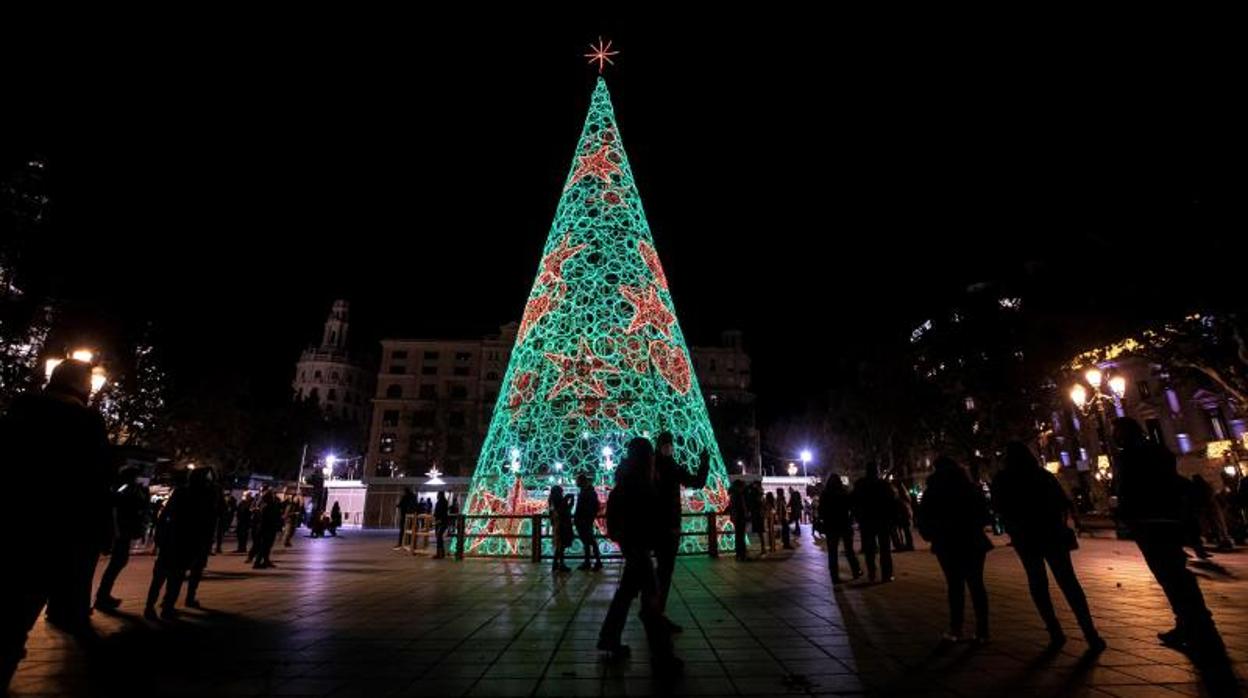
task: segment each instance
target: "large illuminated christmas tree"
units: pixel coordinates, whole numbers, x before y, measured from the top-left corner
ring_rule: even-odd
[[[504,382],[477,465],[467,503],[467,514],[519,515],[544,513],[550,486],[560,484],[571,494],[577,474],[590,474],[604,503],[627,440],[637,436],[655,437],[664,430],[675,434],[675,459],[685,467],[695,467],[702,449],[710,452],[711,464],[706,489],[686,493],[685,508],[696,512],[725,509],[728,479],[676,316],[668,282],[660,263],[620,136],[606,82],[600,77],[523,315]],[[467,550],[486,555],[516,554],[531,525],[528,519],[469,519]],[[704,537],[685,536],[683,550],[692,552],[704,546]],[[685,530],[705,530],[705,517],[686,517]],[[483,537],[483,533],[508,534],[515,537]]]

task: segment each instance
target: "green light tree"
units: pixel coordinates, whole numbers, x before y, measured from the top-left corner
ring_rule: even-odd
[[[673,302],[624,150],[605,81],[599,78],[573,163],[565,185],[524,312],[504,382],[478,462],[465,508],[468,514],[523,515],[544,512],[550,487],[558,483],[567,489],[582,472],[591,476],[603,502],[628,439],[671,431],[675,436],[675,459],[684,466],[694,467],[703,448],[712,455],[707,488],[686,494],[687,511],[722,511],[726,504],[727,476],[675,313]],[[482,534],[524,535],[530,531],[528,519],[468,519],[468,551],[488,555],[516,554],[519,538],[489,537]],[[685,552],[696,552],[704,539],[687,535],[683,544]],[[686,517],[685,529],[705,530],[705,517]]]

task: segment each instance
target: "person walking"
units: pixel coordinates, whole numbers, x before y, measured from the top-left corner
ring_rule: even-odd
[[[674,459],[674,438],[670,432],[663,432],[658,436],[655,463],[656,492],[659,499],[659,508],[656,512],[661,524],[657,531],[659,538],[655,549],[657,579],[659,587],[660,609],[665,612],[672,581],[676,559],[680,544],[683,521],[681,487],[696,489],[705,488],[710,460],[708,451],[702,450],[696,471],[691,472]],[[673,623],[669,629],[673,632],[681,632],[683,628]]]
[[[800,538],[801,530],[800,526],[804,510],[804,501],[800,494],[791,487],[789,490],[789,518],[793,526],[793,530],[792,535],[795,540]]]
[[[127,466],[119,473],[118,484],[112,495],[113,522],[114,526],[113,541],[108,564],[101,578],[95,597],[94,608],[106,612],[116,610],[122,602],[111,595],[116,579],[128,563],[133,541],[142,537],[146,528],[147,495],[138,482],[139,469]]]
[[[28,633],[46,604],[49,622],[80,638],[92,634],[90,620],[92,579],[100,552],[108,547],[112,530],[109,490],[112,479],[107,436],[102,416],[89,405],[91,393],[91,366],[83,361],[67,360],[55,367],[44,390],[24,393],[15,399],[0,422],[0,452],[9,491],[19,493],[5,513],[8,521],[27,528],[6,541],[8,556],[19,564],[8,569],[5,594],[0,594],[0,688],[6,687],[24,654]],[[56,479],[57,511],[49,515],[47,502],[30,494],[46,490],[49,476]]]
[[[246,491],[238,503],[236,515],[236,535],[238,542],[236,552],[243,553],[248,550],[248,540],[252,525],[254,500],[251,491]]]
[[[853,578],[856,579],[862,576],[860,565],[854,550],[853,539],[852,510],[851,496],[839,476],[833,474],[829,479],[820,497],[820,517],[824,531],[825,544],[827,548],[829,570],[834,585],[842,583],[837,556],[838,545],[843,544],[844,554]]]
[[[548,500],[548,511],[551,524],[552,554],[552,572],[570,572],[571,570],[565,563],[565,551],[571,545],[572,533],[572,494],[565,495],[561,486],[556,485],[551,488]]]
[[[260,507],[257,517],[259,527],[252,553],[254,554],[254,569],[261,569],[275,567],[271,559],[272,550],[282,526],[284,505],[272,490],[266,490],[261,498]]]
[[[332,537],[337,537],[337,530],[342,526],[343,518],[339,503],[338,501],[335,501],[332,506],[330,515],[330,519],[328,528],[329,532]]]
[[[219,509],[220,513],[216,525],[215,554],[221,554],[225,535],[234,521],[237,510],[237,502],[233,495],[223,491],[221,495],[222,498]]]
[[[780,532],[783,550],[793,550],[790,538],[791,532],[788,526],[788,517],[789,509],[786,499],[785,491],[783,487],[778,487],[775,492],[774,507],[774,522]]]
[[[444,539],[449,523],[449,505],[444,491],[438,491],[437,498],[433,513],[433,517],[435,525],[435,534],[436,546],[435,559],[442,559],[446,557]]]
[[[894,483],[896,496],[896,516],[892,534],[893,546],[894,551],[913,551],[914,547],[912,530],[913,514],[913,503],[909,493],[903,483],[898,481]]]
[[[883,582],[893,582],[894,575],[890,533],[895,523],[896,505],[892,487],[879,477],[878,468],[873,461],[866,465],[864,476],[855,483],[852,496],[854,518],[858,521],[863,553],[869,581],[874,582],[877,578],[877,554],[879,559],[879,570]]]
[[[185,607],[200,609],[197,592],[213,546],[214,531],[220,534],[220,524],[224,502],[221,491],[215,480],[215,471],[210,468],[200,468],[193,472],[190,479],[194,508],[192,512],[193,518],[189,525],[193,528],[188,542],[190,548]],[[176,588],[172,596],[176,602],[177,597]]]
[[[574,522],[577,536],[582,543],[585,559],[578,569],[585,571],[591,569],[591,555],[594,561],[592,567],[596,571],[603,569],[600,549],[594,531],[595,522],[600,508],[600,504],[592,480],[589,475],[582,473],[576,479],[578,490],[574,514]]]
[[[748,556],[746,542],[746,527],[749,519],[746,501],[746,488],[744,482],[740,480],[733,480],[728,491],[729,499],[727,511],[722,513],[727,514],[732,522],[734,533],[735,554],[737,561],[748,561]]]
[[[1047,565],[1077,620],[1091,651],[1100,652],[1106,644],[1095,628],[1086,597],[1073,568],[1070,552],[1078,547],[1075,531],[1067,525],[1074,506],[1054,475],[1044,469],[1026,445],[1016,442],[1006,445],[1003,469],[992,479],[991,490],[994,505],[1027,576],[1030,594],[1050,636],[1050,648],[1057,649],[1066,642],[1066,636],[1057,617],[1049,591]]]
[[[657,579],[651,559],[651,552],[658,538],[658,525],[652,515],[659,504],[653,476],[653,447],[647,438],[634,438],[628,443],[627,452],[616,473],[616,483],[607,501],[608,535],[618,544],[625,561],[625,567],[600,631],[597,648],[615,657],[628,656],[629,648],[621,643],[623,629],[632,600],[640,594],[641,601],[640,617],[646,632],[654,676],[671,677],[682,673],[683,664],[673,653],[669,624],[661,611]]]
[[[175,607],[187,574],[195,565],[201,571],[212,546],[215,521],[215,494],[212,490],[211,469],[203,468],[190,471],[185,484],[178,485],[165,503],[158,520],[157,535],[157,557],[154,563],[143,616],[154,621],[159,619],[169,621],[178,619]],[[161,612],[157,615],[156,606],[158,599],[161,603]],[[161,600],[162,587],[165,594]]]
[[[969,589],[976,620],[976,631],[972,641],[978,644],[987,643],[989,636],[988,599],[983,577],[985,557],[992,544],[983,529],[989,522],[989,513],[983,493],[970,479],[966,471],[948,457],[940,456],[933,465],[935,471],[929,477],[921,500],[918,519],[920,535],[930,542],[946,580],[949,606],[949,632],[941,638],[947,642],[959,642],[962,632],[966,589]]]
[[[417,513],[421,504],[412,488],[410,486],[405,489],[404,493],[396,505],[396,511],[398,531],[398,539],[394,548],[396,550],[403,548],[404,535],[409,527],[405,525],[407,521],[407,515]]]
[[[1166,595],[1175,618],[1175,628],[1157,634],[1163,644],[1209,657],[1225,656],[1225,648],[1195,577],[1187,568],[1184,550],[1185,489],[1183,479],[1178,473],[1175,458],[1164,446],[1151,442],[1137,422],[1125,417],[1114,421],[1114,441],[1120,451],[1118,461],[1118,515],[1125,522],[1149,568]]]
[[[766,555],[769,538],[766,528],[766,522],[768,521],[764,495],[760,482],[755,481],[748,486],[746,494],[746,499],[751,520],[751,530],[760,542],[760,555]]]
[[[293,539],[296,532],[302,521],[304,513],[304,505],[301,497],[293,495],[288,498],[285,509],[284,515],[286,525],[284,531],[284,538],[283,543],[284,547],[291,547],[293,543]]]

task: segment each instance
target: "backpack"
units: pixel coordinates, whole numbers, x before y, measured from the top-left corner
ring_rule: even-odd
[[[623,488],[616,486],[611,490],[606,503],[606,515],[607,537],[618,544],[627,535],[626,530],[628,526],[627,517],[627,495]]]

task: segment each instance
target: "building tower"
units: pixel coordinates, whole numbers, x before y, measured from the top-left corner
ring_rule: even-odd
[[[345,300],[335,300],[324,326],[321,344],[304,350],[297,365],[292,386],[296,399],[314,399],[330,418],[366,427],[368,423],[375,376],[350,351],[348,341],[349,317],[349,303]]]

